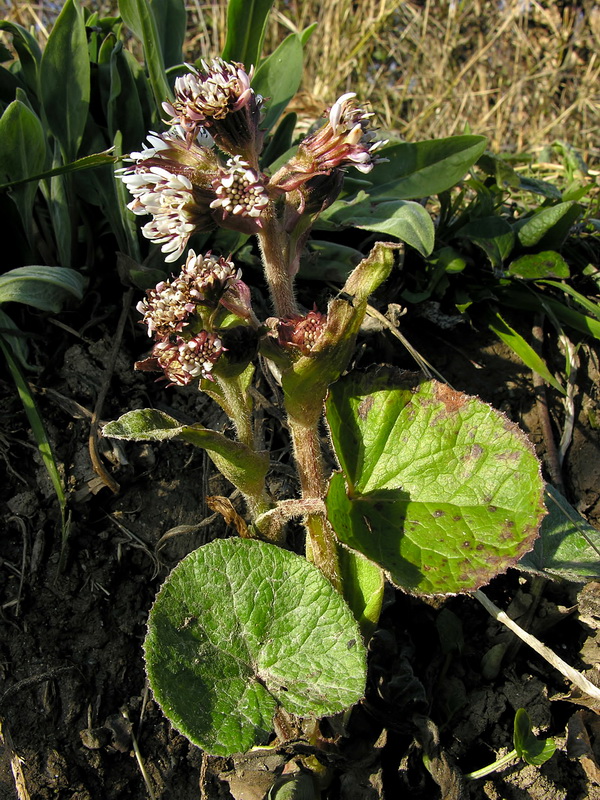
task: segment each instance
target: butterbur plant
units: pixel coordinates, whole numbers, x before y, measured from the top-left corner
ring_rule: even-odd
[[[540,468],[531,446],[519,429],[491,406],[425,377],[382,366],[362,372],[348,371],[369,298],[394,270],[399,243],[377,242],[325,308],[301,308],[294,292],[300,257],[314,223],[339,197],[346,172],[368,177],[374,165],[385,160],[386,148],[354,93],[343,94],[329,109],[321,126],[301,141],[295,151],[269,175],[261,168],[263,100],[252,87],[252,69],[216,58],[176,79],[174,97],[164,104],[171,129],[149,135],[146,148],[132,155],[119,175],[132,194],[130,210],[150,218],[141,230],[173,263],[183,256],[183,266],[148,292],[137,307],[152,344],[149,356],[135,364],[138,369],[154,371],[173,388],[194,384],[218,403],[232,422],[232,436],[195,424],[184,424],[156,409],[133,410],[103,428],[105,436],[136,441],[181,440],[205,449],[218,469],[243,494],[246,518],[236,537],[215,540],[188,555],[167,578],[151,610],[145,646],[147,672],[154,696],[175,727],[210,754],[229,755],[267,744],[301,738],[319,755],[323,739],[317,721],[360,704],[366,690],[367,641],[379,620],[385,581],[415,595],[440,596],[475,591],[530,550],[544,512]],[[279,384],[299,487],[298,497],[273,496],[268,480],[270,459],[254,416],[251,388],[259,362]],[[251,294],[235,261],[227,254],[190,250],[187,244],[192,233],[220,227],[256,236],[272,305],[272,316],[262,320],[252,305]],[[286,529],[291,518],[301,519],[306,533],[304,552],[294,552]],[[332,456],[339,467],[330,475]],[[324,416],[329,440],[323,441]]]

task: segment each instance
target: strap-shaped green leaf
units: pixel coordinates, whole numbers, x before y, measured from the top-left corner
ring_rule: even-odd
[[[26,233],[31,236],[32,229],[32,211],[35,194],[37,190],[37,182],[29,177],[43,170],[47,156],[46,141],[43,127],[39,119],[29,106],[19,100],[14,100],[5,110],[0,119],[0,182],[13,188],[12,196],[18,208]]]
[[[57,313],[70,295],[81,301],[86,281],[81,274],[70,268],[43,266],[34,266],[20,267],[9,271],[0,276],[0,304],[8,302],[19,302],[46,311]]]
[[[229,0],[227,14],[227,37],[222,56],[225,60],[242,63],[248,70],[253,64],[256,68],[259,62],[268,18],[274,0]]]
[[[255,75],[252,84],[256,92],[267,99],[266,112],[261,126],[268,130],[272,128],[298,90],[302,78],[303,58],[303,50],[300,36],[291,33],[279,46],[274,53],[264,60]]]
[[[147,673],[154,696],[175,727],[211,755],[230,755],[266,742],[272,729],[271,719],[279,705],[292,714],[323,716],[338,713],[361,699],[365,688],[366,656],[359,629],[348,606],[319,570],[302,557],[272,545],[249,539],[217,540],[191,553],[176,567],[163,586],[150,613],[145,649]]]
[[[29,90],[32,91],[34,96],[37,96],[39,88],[38,83],[38,76],[39,66],[42,57],[42,53],[38,43],[35,38],[27,29],[17,23],[7,20],[0,20],[0,30],[8,32],[12,35],[12,43],[19,57],[20,67],[26,84]]]
[[[527,366],[543,378],[549,384],[562,394],[567,394],[565,390],[558,379],[550,372],[545,362],[519,333],[506,322],[499,313],[490,311],[487,315],[489,328],[506,344],[510,347]]]
[[[186,31],[186,10],[184,0],[152,0],[151,4],[157,27],[164,65],[168,68],[181,64],[183,47]]]
[[[60,144],[64,162],[73,161],[76,157],[82,139],[87,117],[90,97],[90,68],[86,30],[82,10],[77,0],[66,0],[49,36],[42,58],[40,75],[41,97],[45,116],[51,131]]]
[[[351,373],[332,385],[327,403],[327,417],[341,471],[332,477],[326,502],[329,518],[340,541],[382,566],[394,584],[416,594],[441,595],[474,590],[514,564],[532,546],[545,511],[542,500],[543,488],[539,463],[526,436],[502,414],[476,398],[463,395],[438,382],[387,368],[361,374]]]
[[[142,43],[144,50],[144,56],[155,100],[157,119],[161,119],[162,111],[162,102],[171,98],[172,94],[165,72],[165,66],[160,38],[157,23],[153,9],[153,4],[145,0],[119,0],[119,11],[125,23]]]
[[[374,184],[369,194],[376,199],[417,199],[441,193],[458,183],[483,153],[487,142],[483,136],[464,135],[459,136],[413,143],[405,142],[394,144],[381,150],[379,154],[389,160],[375,166],[367,178]]]

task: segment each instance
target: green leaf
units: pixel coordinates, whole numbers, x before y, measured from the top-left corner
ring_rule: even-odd
[[[72,253],[73,233],[72,229],[73,207],[71,199],[72,194],[65,175],[61,173],[54,175],[50,178],[50,185],[49,192],[45,192],[46,200],[52,221],[52,230],[56,243],[59,263],[70,268],[72,261]],[[65,166],[59,142],[55,138],[52,165],[52,171]]]
[[[544,278],[566,278],[570,277],[570,273],[568,265],[564,259],[556,251],[543,251],[541,252],[525,255],[512,261],[508,269],[508,274],[527,280],[534,280]]]
[[[183,47],[186,31],[186,9],[184,0],[152,0],[152,10],[156,23],[164,65],[167,69],[173,66],[181,64]]]
[[[17,302],[29,305],[42,310],[58,313],[66,300],[70,295],[81,301],[86,283],[85,277],[71,268],[43,266],[27,266],[13,269],[0,276],[0,303]]]
[[[254,495],[260,493],[264,486],[264,479],[269,466],[268,452],[256,452],[243,444],[229,439],[222,434],[198,425],[181,425],[177,420],[161,411],[150,409],[140,409],[128,412],[115,421],[109,423],[103,427],[103,435],[108,437],[133,441],[160,441],[174,439],[182,440],[206,450],[217,467],[225,476],[232,483],[244,493]]]
[[[525,191],[538,194],[552,200],[560,201],[562,197],[560,190],[552,183],[538,179],[519,175],[520,188]]]
[[[274,52],[262,62],[253,79],[252,86],[257,93],[261,95],[267,100],[265,117],[261,122],[261,127],[269,131],[277,121],[298,90],[302,78],[303,60],[303,50],[300,38],[297,34],[290,34]]]
[[[426,209],[418,203],[407,201],[399,200],[381,203],[373,205],[368,216],[358,216],[353,219],[352,226],[362,229],[390,235],[404,242],[415,249],[424,257],[430,254],[433,250],[435,237],[435,230],[433,222]]]
[[[537,211],[520,226],[517,234],[520,244],[525,247],[531,247],[539,245],[541,249],[558,249],[564,241],[572,225],[582,212],[581,206],[572,201],[557,204],[547,208],[543,208]]]
[[[338,200],[325,210],[313,226],[315,230],[341,229],[347,227],[355,227],[365,230],[373,231],[393,236],[413,247],[424,256],[429,255],[433,249],[435,236],[435,229],[429,213],[419,203],[401,200],[373,203],[367,193],[361,190],[351,200]]]
[[[529,764],[536,766],[540,766],[548,760],[554,753],[556,748],[553,739],[540,739],[533,734],[530,718],[524,708],[519,708],[516,713],[514,723],[514,747],[518,755]]]
[[[28,175],[28,177],[6,183],[0,185],[0,190],[17,188],[27,183],[35,182],[60,175],[66,175],[77,171],[95,168],[99,166],[110,165],[115,164],[118,160],[115,156],[111,155],[109,151],[103,152],[83,157],[67,164],[40,173]]]
[[[498,312],[489,311],[487,315],[489,328],[516,353],[527,366],[539,375],[549,384],[562,394],[566,394],[566,391],[556,377],[552,375],[543,359],[538,355],[522,336],[509,325]]]
[[[19,58],[21,70],[27,87],[33,92],[35,97],[38,93],[38,71],[42,56],[41,50],[38,43],[28,30],[17,23],[6,20],[0,20],[0,30],[8,32],[12,35],[12,43]]]
[[[526,554],[519,562],[518,567],[525,571],[541,574],[546,577],[581,582],[600,579],[600,532],[586,521],[555,488],[548,484],[546,488],[545,498],[548,514],[543,520],[539,537],[536,541],[533,550]]]
[[[109,96],[106,104],[108,127],[111,140],[114,140],[117,131],[121,131],[125,149],[129,151],[140,144],[146,134],[144,116],[137,90],[136,82],[130,66],[130,55],[124,51],[122,42],[118,41],[111,52],[109,64],[110,86]]]
[[[2,188],[13,187],[12,197],[18,208],[25,230],[31,239],[32,233],[32,211],[38,180],[31,181],[30,176],[43,169],[46,162],[47,153],[45,136],[42,124],[34,112],[27,105],[15,99],[5,110],[0,119],[0,183],[4,184]]]
[[[576,330],[600,340],[600,320],[583,314],[552,298],[544,296],[540,298],[542,306],[547,306],[556,317],[563,323],[572,327]]]
[[[339,560],[342,578],[343,595],[358,622],[365,641],[369,640],[377,625],[381,612],[385,583],[384,575],[381,568],[356,551],[345,548],[339,548]]]
[[[160,119],[162,114],[162,102],[171,98],[172,94],[165,72],[165,66],[157,23],[152,4],[145,0],[119,0],[119,11],[125,23],[142,43],[144,50],[144,56],[155,101],[157,118]]]
[[[497,300],[509,308],[530,311],[536,311],[541,310],[558,319],[561,323],[570,326],[576,330],[600,340],[600,321],[596,318],[585,315],[567,306],[562,302],[545,294],[533,292],[525,294],[520,286],[518,290],[513,286],[504,286],[498,285],[494,290],[494,294]],[[564,291],[566,284],[560,284]]]
[[[306,251],[301,261],[299,273],[301,277],[308,279],[343,283],[363,257],[363,253],[353,248],[337,243],[324,240],[309,239]]]
[[[268,16],[274,0],[229,0],[227,14],[227,37],[222,56],[226,61],[240,62],[249,70],[251,66],[258,66],[261,54]]]
[[[541,283],[552,286],[557,289],[571,296],[579,305],[598,319],[600,319],[600,305],[590,300],[586,297],[578,292],[571,286],[568,284],[550,280],[542,280]]]
[[[493,216],[473,219],[456,232],[456,237],[467,239],[484,251],[495,268],[500,269],[512,250],[515,242],[515,234],[507,221],[500,217]]]
[[[383,367],[361,375],[348,374],[331,387],[326,410],[336,455],[343,471],[332,476],[326,501],[329,519],[342,543],[360,552],[383,568],[394,584],[416,594],[441,595],[474,590],[514,564],[532,545],[544,512],[539,462],[527,437],[502,414],[476,398],[463,395],[442,384]]]
[[[316,567],[298,555],[256,540],[229,539],[217,540],[193,552],[178,565],[165,582],[151,610],[145,646],[146,668],[154,696],[175,727],[209,754],[227,756],[267,742],[272,728],[272,718],[279,705],[291,714],[323,716],[338,713],[361,699],[365,687],[366,655],[359,630],[347,605]]]
[[[88,112],[90,96],[90,68],[86,30],[82,10],[76,0],[66,0],[61,12],[55,22],[47,42],[42,58],[40,74],[41,96],[45,116],[51,131],[60,144],[64,162],[73,161],[76,157],[82,139]]]
[[[417,199],[438,194],[450,188],[460,181],[485,150],[487,140],[481,136],[464,135],[413,143],[405,142],[394,144],[379,151],[380,156],[388,159],[387,163],[381,163],[375,166],[368,176],[373,184],[370,194],[372,198],[407,199]]]
[[[51,480],[60,507],[62,524],[63,543],[67,534],[66,499],[62,481],[43,422],[36,405],[29,385],[22,374],[18,362],[13,358],[12,349],[0,334],[0,348],[6,360],[22,403],[45,467]]]
[[[38,368],[28,363],[28,351],[27,334],[22,331],[4,311],[0,309],[0,334],[3,338],[6,344],[10,346],[12,353],[21,367],[28,370],[36,371]]]

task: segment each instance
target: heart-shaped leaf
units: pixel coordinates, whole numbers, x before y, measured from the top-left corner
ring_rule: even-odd
[[[333,475],[326,501],[329,519],[340,540],[381,566],[396,585],[416,594],[441,595],[474,590],[515,563],[532,545],[544,513],[543,488],[539,464],[529,440],[508,418],[478,399],[457,392],[443,384],[386,368],[359,375],[352,373],[332,386],[327,404],[327,416],[342,472]]]
[[[175,727],[210,754],[229,755],[266,742],[272,730],[272,718],[279,705],[292,714],[322,716],[337,713],[359,701],[365,689],[366,655],[358,627],[348,606],[319,570],[302,557],[257,540],[228,539],[215,541],[191,553],[176,567],[163,586],[150,613],[145,652],[148,677],[156,699]]]

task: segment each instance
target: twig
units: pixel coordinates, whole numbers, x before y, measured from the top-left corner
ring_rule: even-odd
[[[136,760],[148,792],[150,800],[156,800],[156,795],[155,795],[151,784],[150,779],[145,767],[135,734],[134,734],[132,728],[131,733],[131,739]],[[126,720],[130,723],[129,715],[127,709],[123,709],[121,712]]]
[[[600,703],[600,689],[593,684],[583,675],[565,662],[549,648],[523,629],[504,612],[499,609],[481,590],[476,590],[473,595],[484,607],[494,619],[503,624],[563,675],[583,692]]]
[[[399,340],[418,365],[421,370],[428,378],[432,378],[434,374],[443,382],[449,384],[449,382],[415,349],[401,332],[383,315],[371,305],[367,305],[366,314],[379,321],[393,336]]]
[[[22,759],[15,753],[11,736],[5,724],[0,718],[0,745],[4,745],[6,751],[9,756],[12,771],[15,784],[15,788],[18,800],[30,800],[30,796],[28,792],[22,767]]]

